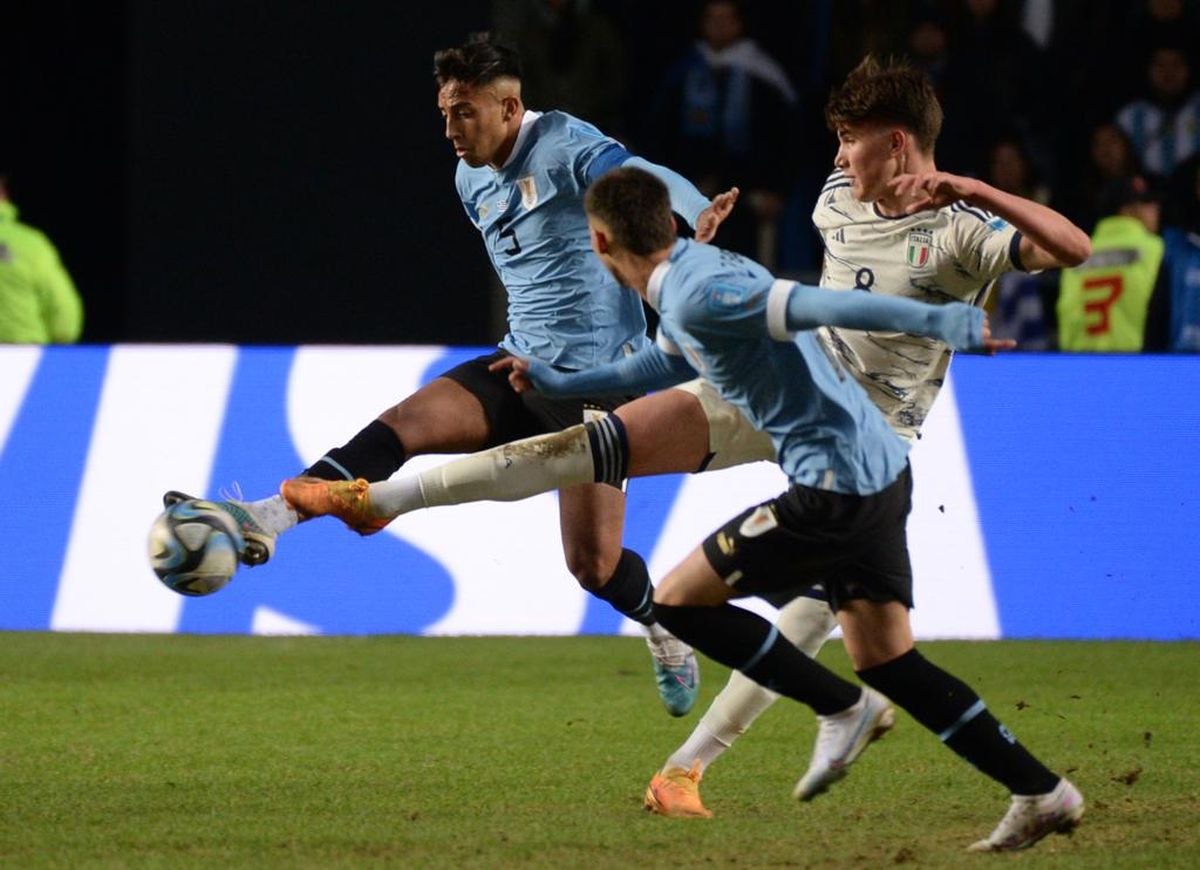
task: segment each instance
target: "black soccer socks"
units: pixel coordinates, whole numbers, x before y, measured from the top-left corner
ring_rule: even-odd
[[[1043,794],[1053,790],[1059,778],[1028,752],[1016,739],[987,709],[985,704],[969,686],[925,659],[915,648],[903,655],[882,665],[857,672],[862,679],[904,709],[926,728],[936,734],[950,748],[985,774],[1003,784],[1015,795]]]
[[[370,482],[386,480],[401,467],[407,458],[404,446],[391,428],[379,420],[374,420],[342,447],[333,449],[303,472],[304,475],[327,480],[352,480],[362,477]]]
[[[614,572],[606,584],[593,592],[596,596],[608,602],[618,611],[631,619],[644,625],[651,625],[655,622],[652,599],[653,589],[645,562],[636,552],[624,548]]]
[[[720,663],[738,670],[762,686],[808,705],[820,715],[831,715],[845,710],[858,701],[862,692],[860,687],[841,678],[801,652],[768,621],[750,611],[727,603],[717,606],[675,606],[656,603],[653,608],[659,622],[676,636]]]

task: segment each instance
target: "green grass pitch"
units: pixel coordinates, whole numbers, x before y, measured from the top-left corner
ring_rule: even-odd
[[[643,812],[640,798],[649,776],[693,725],[728,673],[703,660],[704,691],[696,712],[674,721],[660,709],[644,644],[634,638],[282,638],[4,634],[0,635],[0,866],[448,866],[626,866],[983,867],[1016,860],[1029,867],[1194,867],[1200,865],[1200,740],[1200,648],[1196,644],[999,642],[922,644],[925,654],[970,682],[1026,744],[1081,787],[1090,806],[1080,829],[1016,856],[967,855],[964,846],[989,832],[1008,806],[1004,791],[958,760],[901,712],[896,730],[866,753],[845,781],[809,805],[796,804],[789,792],[807,762],[815,727],[807,709],[781,701],[708,773],[702,790],[715,820],[667,820]],[[840,643],[830,643],[821,659],[848,673]]]

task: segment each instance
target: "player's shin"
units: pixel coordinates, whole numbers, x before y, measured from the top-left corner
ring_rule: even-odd
[[[665,605],[655,602],[655,612],[660,622],[677,636],[726,666],[740,671],[764,687],[809,705],[820,715],[830,715],[844,711],[853,706],[862,696],[862,690],[817,663],[801,652],[765,619],[747,610],[728,604],[713,606]]]
[[[515,501],[578,484],[604,482],[620,485],[627,469],[627,449],[619,420],[610,416],[601,420],[573,426],[559,432],[524,439],[466,456],[422,472],[413,479],[407,478],[371,485],[371,499],[381,516],[392,517],[423,508],[483,501]]]
[[[360,478],[370,481],[386,480],[402,466],[408,457],[404,446],[394,431],[383,422],[375,419],[343,446],[329,450],[325,455],[303,472],[302,476],[318,478],[324,480],[354,480]]]
[[[886,695],[921,724],[936,734],[952,750],[990,777],[1003,784],[1015,795],[1037,795],[1052,792],[1060,778],[1035,759],[988,710],[976,693],[960,680],[927,660],[914,648],[896,659],[858,672],[862,680]]]

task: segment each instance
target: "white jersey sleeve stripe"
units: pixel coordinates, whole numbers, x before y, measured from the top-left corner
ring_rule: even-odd
[[[788,341],[795,333],[788,330],[786,322],[786,311],[791,292],[796,282],[784,280],[775,280],[768,293],[766,309],[768,332],[771,338],[780,341]]]

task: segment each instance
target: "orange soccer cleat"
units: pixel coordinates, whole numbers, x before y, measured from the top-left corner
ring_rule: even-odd
[[[644,805],[648,811],[670,817],[687,818],[711,818],[714,814],[703,805],[699,791],[699,783],[702,777],[699,760],[687,771],[680,767],[668,767],[655,774],[645,792]]]
[[[281,484],[280,493],[286,502],[305,519],[321,516],[334,516],[343,521],[348,527],[364,536],[373,534],[381,530],[391,521],[391,517],[380,517],[374,513],[371,502],[368,482],[364,479],[331,481],[310,477],[297,477],[286,480]]]

